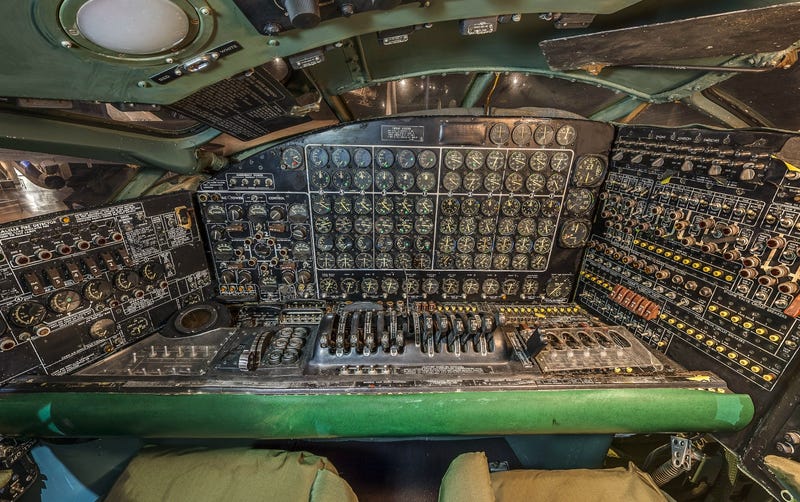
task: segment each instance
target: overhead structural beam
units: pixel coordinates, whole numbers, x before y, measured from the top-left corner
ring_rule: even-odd
[[[219,134],[216,130],[209,129],[198,134],[184,138],[165,138],[73,123],[40,117],[8,113],[0,113],[0,147],[42,153],[87,158],[94,160],[150,166],[185,174],[199,172],[207,162],[199,158],[196,148]]]

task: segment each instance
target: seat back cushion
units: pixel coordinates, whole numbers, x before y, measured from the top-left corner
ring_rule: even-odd
[[[463,453],[452,461],[442,480],[439,492],[439,502],[460,502],[464,501],[475,502],[494,502],[495,498],[493,493],[487,457],[484,452]]]

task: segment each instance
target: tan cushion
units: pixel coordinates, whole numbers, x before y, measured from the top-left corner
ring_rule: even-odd
[[[439,497],[439,502],[459,502],[463,501],[476,502],[494,502],[495,498],[492,489],[487,457],[483,452],[461,454],[452,461],[440,484]]]
[[[602,469],[540,470],[519,470],[491,473],[491,482],[497,502],[534,501],[559,502],[616,502],[625,501],[648,502],[664,502],[668,501],[649,476],[638,469],[630,462],[627,468]]]
[[[335,468],[327,459],[304,452],[291,452],[242,448],[218,449],[174,449],[149,447],[143,449],[131,462],[115,484],[106,500],[115,502],[181,500],[204,501],[247,501],[266,500],[326,502],[358,501],[349,485],[339,476]]]

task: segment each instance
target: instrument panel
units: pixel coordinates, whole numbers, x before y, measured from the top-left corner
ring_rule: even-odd
[[[300,299],[410,301],[417,300],[483,301],[507,299],[566,302],[570,295],[581,250],[588,240],[599,187],[605,176],[607,154],[613,134],[611,126],[581,120],[551,119],[416,118],[366,122],[308,135],[246,159],[202,184],[198,192],[221,294],[230,300],[277,302]]]

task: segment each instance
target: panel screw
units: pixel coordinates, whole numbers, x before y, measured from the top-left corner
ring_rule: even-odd
[[[60,45],[65,48],[72,48],[73,46],[73,45],[70,41],[64,40],[63,42],[62,40]]]
[[[203,15],[208,15],[212,12],[211,11],[208,7],[203,7],[199,9],[199,12]]]
[[[145,81],[139,81],[137,84],[138,87],[143,88],[149,87],[149,83]]]
[[[166,58],[165,61],[166,63],[171,64],[175,61],[174,60],[173,58]]]
[[[274,39],[270,39],[268,42],[268,45],[271,46],[275,47],[280,45],[280,43],[279,41]]]

